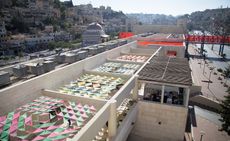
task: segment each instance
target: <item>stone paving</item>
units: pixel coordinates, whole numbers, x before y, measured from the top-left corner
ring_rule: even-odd
[[[197,127],[193,127],[194,140],[196,141],[200,141],[201,136],[200,132],[203,131],[205,132],[205,134],[202,138],[202,141],[230,141],[230,136],[228,136],[226,132],[222,132],[218,130],[220,128],[217,125],[210,121],[198,115],[196,115],[196,117]]]
[[[195,56],[190,58],[190,66],[192,70],[192,73],[195,85],[203,86],[201,90],[203,95],[204,96],[213,100],[223,100],[225,95],[227,95],[227,91],[226,93],[227,87],[220,83],[222,81],[224,84],[225,80],[217,70],[217,68],[216,68],[211,72],[210,68],[215,66],[214,65],[214,64],[209,61],[211,60],[206,59],[207,64],[205,64],[205,69],[204,66],[204,60],[197,57],[196,56],[198,56],[198,52],[194,48],[190,46],[189,48],[189,52],[191,55],[195,55]],[[220,125],[218,125],[214,122],[208,119],[211,117],[205,117],[205,115],[201,116],[197,113],[196,114],[196,120],[197,126],[192,128],[194,129],[193,130],[194,140],[199,141],[201,138],[201,134],[200,132],[204,130],[205,134],[202,139],[202,141],[230,141],[230,136],[229,136],[224,132],[219,131],[218,129],[220,129]],[[211,73],[211,78],[212,84],[211,82],[208,88],[208,86],[210,71]],[[219,76],[223,79],[221,80],[217,80]],[[216,74],[218,75],[214,75],[214,72],[218,73]],[[229,83],[230,86],[230,82],[229,81],[227,84]]]
[[[211,71],[210,68],[215,66],[213,64],[208,58],[206,60],[207,64],[204,63],[204,62],[204,60],[199,58],[198,52],[192,47],[190,45],[189,49],[189,53],[192,55],[198,56],[196,57],[191,57],[190,60],[190,64],[195,85],[199,85],[202,86],[202,90],[203,95],[214,100],[223,100],[225,95],[227,95],[227,91],[226,93],[227,87],[224,87],[224,85],[220,83],[222,82],[225,83],[225,80],[222,75],[218,72],[217,72],[217,68],[216,68],[212,71],[210,80],[213,82],[209,84],[209,88],[208,89],[209,76]],[[218,80],[218,78],[219,77],[223,80]],[[214,71],[215,73],[216,71],[217,75],[214,75]],[[230,84],[228,81],[227,84],[229,83]],[[205,64],[205,68],[204,65],[204,64]]]

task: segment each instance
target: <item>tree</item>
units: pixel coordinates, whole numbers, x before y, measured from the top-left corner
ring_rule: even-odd
[[[224,78],[226,79],[225,83],[225,85],[227,81],[230,76],[230,66],[226,68],[225,69],[223,72]]]
[[[27,8],[29,3],[28,0],[11,0],[13,8],[14,7],[20,7]]]
[[[230,23],[230,19],[229,14],[230,16],[230,10],[228,9],[229,10],[223,9],[219,9],[219,11],[216,15],[215,17],[214,15],[212,22],[214,23],[212,23],[214,27],[213,26],[214,30],[213,28],[214,32],[214,34],[224,36],[230,35],[230,29],[229,25]]]
[[[61,5],[60,9],[61,15],[61,19],[63,19],[64,20],[66,16],[66,7],[63,5]]]
[[[49,50],[52,50],[56,48],[71,48],[75,47],[71,44],[73,43],[60,41],[58,42],[52,42],[48,43],[48,46]]]
[[[29,26],[25,23],[26,22],[22,20],[24,19],[19,15],[19,17],[16,17],[14,16],[11,21],[11,25],[13,26],[12,29],[15,30],[16,30],[21,33],[28,33],[29,31]]]
[[[3,59],[5,63],[6,65],[7,63],[10,59],[10,57],[8,56],[4,56]]]
[[[215,35],[219,35],[223,36],[230,35],[230,25],[229,27],[230,21],[230,8],[218,8],[220,9],[215,9],[202,11],[194,12],[189,15],[184,15],[184,17],[188,16],[188,22],[187,26],[189,30],[199,30],[203,29],[201,27],[207,31],[208,31]]]
[[[229,136],[230,134],[230,94],[229,92],[227,96],[225,96],[225,100],[222,101],[220,105],[221,105],[221,109],[220,113],[221,117],[220,121],[222,122],[222,129],[221,127],[220,131],[224,131],[228,133]]]
[[[49,50],[53,50],[58,47],[56,46],[55,42],[49,42],[48,44],[48,48]]]
[[[54,0],[54,8],[61,8],[61,2],[58,0]]]

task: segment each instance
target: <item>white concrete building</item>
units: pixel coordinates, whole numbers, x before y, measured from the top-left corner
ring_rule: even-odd
[[[82,40],[83,38],[82,45],[83,47],[87,46],[101,43],[106,41],[106,40],[109,36],[105,34],[105,33],[101,25],[97,23],[91,23],[86,29],[82,35]]]
[[[175,75],[172,71],[177,71],[181,73],[180,67],[174,64],[176,60],[169,58],[162,58],[158,56],[158,52],[161,52],[162,47],[152,48],[138,48],[136,40],[125,45],[120,46],[69,65],[15,85],[0,90],[0,117],[5,121],[3,117],[1,117],[23,105],[32,101],[38,101],[39,97],[44,96],[61,99],[66,103],[66,101],[71,101],[64,113],[70,112],[67,118],[72,122],[74,117],[70,116],[75,112],[71,110],[74,102],[90,105],[93,105],[96,109],[95,114],[89,119],[85,120],[84,124],[75,129],[73,136],[60,136],[68,140],[87,141],[99,141],[103,139],[117,141],[126,141],[128,137],[136,136],[143,140],[162,140],[181,141],[183,140],[187,116],[187,107],[191,84],[191,76],[189,72],[188,62],[183,59],[179,60],[179,66],[182,64],[187,72],[183,75],[183,78],[187,75],[188,79],[179,79],[177,74]],[[92,70],[107,62],[111,62],[118,69],[115,63],[129,63],[128,67],[133,64],[141,66],[133,75],[117,74],[106,72],[97,72]],[[150,83],[152,88],[161,90],[160,95],[161,95],[160,102],[143,99],[146,90],[145,88],[147,83]],[[165,103],[164,97],[168,91],[175,91],[183,95],[182,102]],[[124,55],[143,56],[148,59],[143,62],[132,62],[132,59],[124,61],[115,59]],[[50,118],[46,112],[45,113],[32,116],[32,120],[34,124],[37,116],[39,120],[46,119],[45,122],[50,124]],[[155,70],[149,77],[149,80],[145,79],[145,70],[149,68],[151,64]],[[4,131],[4,136],[0,137],[4,139],[13,137],[12,133],[7,131],[5,126]],[[29,131],[24,139],[33,139],[39,136]],[[48,136],[39,138],[46,139],[55,137],[59,135],[52,130]],[[15,117],[16,112],[12,112],[8,117],[12,120],[11,117]],[[157,65],[162,64],[159,71],[157,71]],[[64,121],[63,116],[58,117]],[[64,124],[63,122],[59,121],[58,124]],[[167,63],[171,67],[165,67]],[[61,106],[61,112],[65,108]],[[183,92],[179,89],[183,87]],[[67,128],[72,130],[72,126]],[[94,89],[98,91],[90,91]],[[29,112],[33,115],[35,113]],[[75,128],[75,121],[73,125]],[[82,121],[83,119],[78,119]]]

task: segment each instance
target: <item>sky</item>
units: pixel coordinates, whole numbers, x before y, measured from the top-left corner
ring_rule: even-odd
[[[206,9],[212,9],[219,8],[222,6],[223,8],[230,7],[230,0],[72,0],[74,4],[74,5],[87,4],[91,3],[94,7],[98,7],[102,5],[105,6],[111,6],[112,9],[117,11],[121,11],[125,13],[144,13],[159,14],[163,14],[176,16],[178,15],[189,14],[195,11],[202,11]],[[60,0],[63,1],[65,0]]]

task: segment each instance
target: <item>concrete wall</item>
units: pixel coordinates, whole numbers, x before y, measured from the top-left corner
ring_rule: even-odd
[[[73,101],[79,102],[79,103],[91,105],[95,106],[96,109],[99,109],[104,106],[107,101],[108,100],[103,100],[95,99],[79,96],[69,95],[65,94],[50,90],[42,90],[42,95],[55,98],[60,98],[64,100]]]
[[[113,99],[117,101],[117,107],[119,107],[119,106],[125,98],[130,97],[130,93],[133,88],[134,88],[135,84],[135,77],[133,77],[129,79],[127,83],[126,81],[126,84],[120,89],[119,90],[112,98]]]
[[[137,121],[132,132],[132,134],[144,137],[145,138],[149,138],[153,140],[162,141],[183,141],[186,122],[187,116],[187,109],[183,107],[167,105],[148,102],[143,101],[139,101],[138,104],[138,114]],[[158,123],[161,122],[161,124]]]
[[[130,51],[130,52],[135,54],[139,54],[139,53],[147,55],[151,55],[155,52],[157,52],[155,51],[159,48],[136,48],[132,47]]]
[[[109,119],[110,107],[111,106],[109,102],[107,102],[93,117],[77,134],[74,138],[68,140],[75,141],[88,141],[92,140],[95,136],[96,135],[97,135],[100,130],[106,123]]]
[[[221,110],[220,102],[213,100],[201,95],[196,95],[198,96],[193,96],[195,97],[190,98],[190,102],[192,102],[198,105],[204,106],[207,107],[207,108],[212,110],[212,109],[217,111]]]
[[[181,26],[171,25],[134,25],[133,30],[134,33],[137,34],[145,33],[149,32],[158,33],[168,33],[183,34],[183,28]]]
[[[167,46],[162,46],[162,48],[160,52],[159,51],[159,56],[167,56],[167,52],[170,51],[176,51],[177,53],[176,57],[180,58],[184,58],[185,54],[185,47],[181,47],[169,46],[171,47]],[[151,45],[150,46],[151,48]]]
[[[190,97],[192,97],[200,94],[201,92],[201,88],[203,87],[200,86],[194,85],[190,87]]]
[[[132,124],[136,122],[136,121],[138,110],[137,106],[136,105],[131,109],[130,110],[124,120],[121,124],[117,130],[118,130],[117,133],[116,137],[115,137],[114,141],[126,141],[128,137],[129,134],[133,128],[134,125]]]
[[[113,57],[119,56],[121,51],[125,51],[126,52],[130,50],[130,47],[136,44],[136,42],[133,42],[120,47],[119,47],[85,59],[62,68],[60,68],[40,76],[31,79],[26,81],[0,90],[0,115],[3,115],[35,99],[41,95],[41,89],[50,89],[54,90],[65,84],[69,83],[71,80],[75,80],[79,74],[80,75],[83,71],[85,69],[90,69],[95,67],[105,62],[107,57]]]

